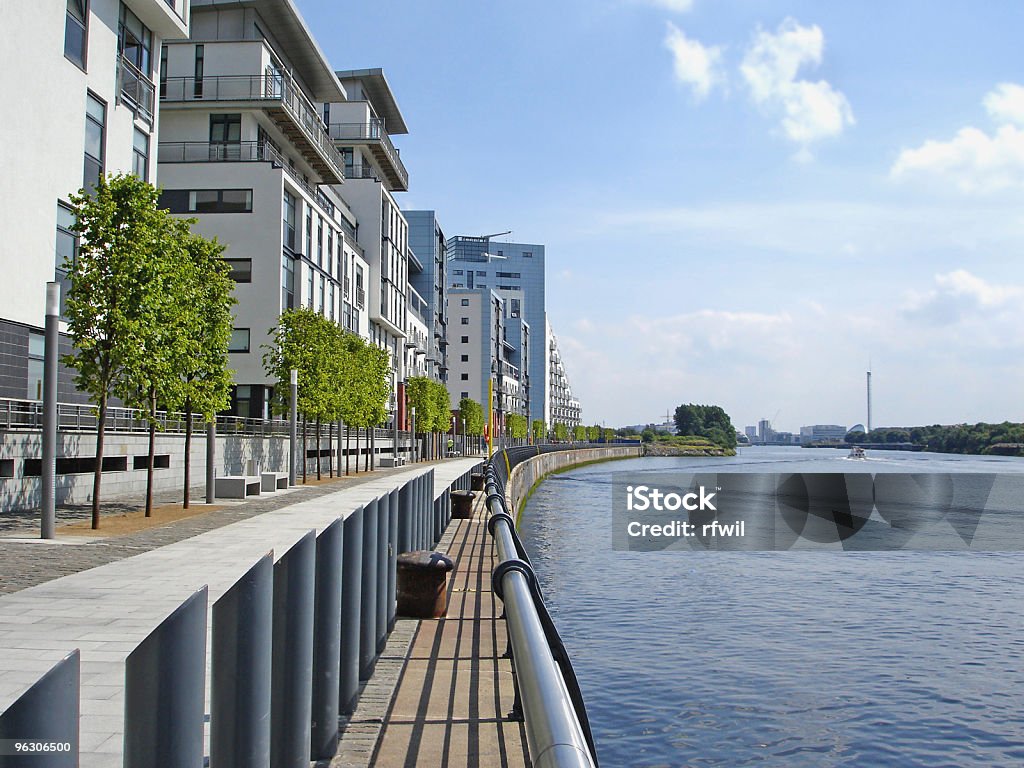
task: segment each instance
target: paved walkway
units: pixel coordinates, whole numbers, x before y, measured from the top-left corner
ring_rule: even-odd
[[[422,462],[400,468],[387,468],[346,476],[318,485],[303,485],[242,501],[216,500],[216,506],[224,508],[133,533],[114,537],[58,535],[56,540],[39,540],[39,512],[8,512],[0,517],[0,595],[10,593],[193,537],[202,533],[304,501],[354,488],[418,468],[427,469],[453,460],[436,462]],[[58,507],[57,525],[91,518],[91,506]],[[141,501],[112,501],[102,504],[103,514],[118,514],[143,508]],[[181,503],[181,493],[157,495],[156,504]],[[193,494],[192,510],[204,507],[205,492],[201,486]]]
[[[473,520],[452,520],[437,550],[446,552],[457,564],[449,585],[449,608],[445,619],[420,622],[407,643],[397,689],[389,705],[369,764],[391,768],[422,766],[513,768],[530,765],[523,724],[508,719],[516,694],[510,659],[503,658],[508,641],[500,603],[491,592],[491,574],[496,563],[495,544],[486,529],[486,510],[482,493],[478,493]],[[330,768],[347,768],[355,763],[337,758]],[[341,756],[345,748],[344,735]]]

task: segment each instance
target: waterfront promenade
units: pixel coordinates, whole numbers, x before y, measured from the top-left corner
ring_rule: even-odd
[[[0,712],[4,711],[24,690],[74,648],[81,650],[81,767],[120,765],[124,745],[125,659],[162,620],[205,584],[210,606],[241,578],[254,562],[271,551],[279,558],[312,530],[317,531],[411,479],[434,469],[434,499],[481,460],[470,457],[378,473],[339,490],[326,486],[292,492],[293,504],[284,494],[277,509],[246,512],[243,505],[177,523],[185,527],[174,532],[174,526],[132,535],[122,542],[105,541],[79,545],[3,543],[4,554],[19,548],[37,562],[46,553],[67,561],[65,568],[80,571],[22,588],[0,597]],[[19,576],[29,582],[42,576],[5,559],[3,571],[7,582]],[[228,511],[244,519],[226,520]],[[110,550],[104,555],[93,554],[98,549]],[[110,558],[95,568],[97,559]],[[378,661],[380,673],[388,665]],[[198,533],[194,527],[211,527]],[[169,544],[157,541],[166,536]]]

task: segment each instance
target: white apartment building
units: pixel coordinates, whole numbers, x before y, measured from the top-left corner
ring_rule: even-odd
[[[282,311],[299,306],[309,307],[365,338],[372,338],[368,296],[375,272],[359,240],[360,219],[342,195],[345,161],[327,133],[322,104],[346,99],[345,91],[290,0],[258,0],[241,4],[233,0],[193,0],[191,39],[167,44],[162,53],[164,64],[160,87],[163,128],[159,149],[163,204],[175,213],[199,219],[195,230],[222,241],[237,286],[230,364],[236,372],[232,412],[242,416],[267,417],[273,383],[266,374],[261,360],[271,340],[269,332]]]
[[[91,188],[102,173],[132,172],[152,182],[156,175],[155,149],[158,133],[155,87],[160,75],[161,42],[188,36],[189,0],[49,0],[42,2],[17,1],[4,4],[4,22],[0,30],[0,75],[8,118],[0,130],[4,151],[0,188],[4,203],[0,212],[0,264],[9,279],[0,282],[0,397],[41,400],[45,283],[64,276],[59,267],[76,249],[68,197],[83,187]],[[61,369],[58,397],[62,402],[84,402],[87,398],[75,390],[68,371]],[[71,352],[68,340],[61,339],[62,353]]]
[[[581,423],[582,416],[580,402],[573,394],[559,350],[556,337],[550,325],[546,323],[546,346],[547,350],[545,378],[547,382],[548,396],[545,407],[545,421],[550,426],[560,422],[571,428]]]

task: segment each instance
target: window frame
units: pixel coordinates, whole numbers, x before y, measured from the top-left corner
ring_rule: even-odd
[[[77,0],[67,0],[66,7],[63,57],[84,72],[87,72],[90,5],[89,0],[81,0],[83,19],[79,18],[73,14],[70,7],[72,3],[77,4]],[[81,31],[81,60],[69,56],[68,31],[72,24]]]

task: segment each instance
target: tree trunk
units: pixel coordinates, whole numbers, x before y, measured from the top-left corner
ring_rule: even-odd
[[[329,451],[328,455],[329,475],[330,479],[334,477],[334,443],[333,439],[334,433],[334,423],[330,422],[328,426],[329,430],[328,435]]]
[[[149,416],[150,420],[148,445],[147,478],[145,509],[145,517],[151,517],[152,513],[155,445],[156,423],[156,392],[154,387],[150,387],[149,396]]]
[[[317,479],[318,483],[322,479],[321,472],[321,419],[318,417],[316,421],[316,465]]]
[[[350,428],[346,423],[345,428],[345,473],[347,477],[350,473]]]
[[[183,470],[184,476],[183,499],[183,509],[188,509],[190,502],[190,456],[192,432],[192,407],[190,397],[187,397],[185,403],[185,431],[184,454]]]
[[[307,484],[308,447],[307,444],[307,421],[305,415],[303,415],[303,484]]]
[[[100,398],[98,417],[97,432],[96,454],[94,474],[92,508],[92,517],[91,526],[94,531],[100,528],[100,514],[99,510],[100,498],[102,469],[104,446],[105,424],[107,412],[107,396],[105,392]]]
[[[367,451],[364,458],[364,471],[369,471],[369,452],[371,445],[372,437],[368,432],[366,441],[367,443]]]

